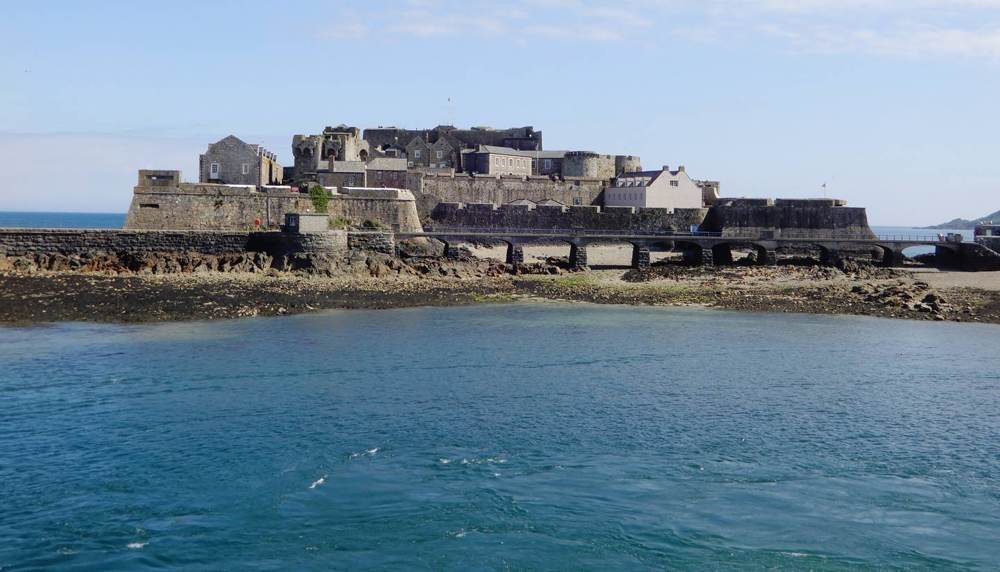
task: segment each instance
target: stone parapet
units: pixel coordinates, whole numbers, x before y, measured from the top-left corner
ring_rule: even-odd
[[[459,227],[509,229],[617,230],[624,232],[650,233],[672,231],[688,231],[691,225],[701,224],[707,209],[659,209],[611,208],[602,210],[595,206],[577,206],[566,208],[559,207],[511,208],[506,204],[502,209],[490,204],[474,204],[440,203],[431,215],[432,224],[437,227],[455,228]]]
[[[22,256],[38,254],[90,254],[96,252],[189,252],[214,255],[247,251],[250,236],[249,232],[195,231],[94,230],[59,229],[0,229],[0,253],[9,256]]]

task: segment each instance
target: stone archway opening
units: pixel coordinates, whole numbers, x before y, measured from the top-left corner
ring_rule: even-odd
[[[630,268],[632,264],[634,245],[628,241],[609,239],[587,243],[586,247],[588,266],[593,269],[613,269]]]
[[[775,251],[776,263],[783,266],[815,266],[823,264],[831,260],[834,253],[825,246],[821,244],[805,242],[779,244]]]
[[[552,264],[558,266],[568,266],[571,253],[571,245],[568,241],[552,239],[554,240],[541,240],[525,242],[520,245],[522,249],[524,257],[524,263],[528,264],[535,263],[543,263]]]

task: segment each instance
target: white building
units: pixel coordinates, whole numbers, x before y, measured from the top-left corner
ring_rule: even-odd
[[[703,192],[701,187],[688,176],[683,165],[673,172],[665,165],[661,171],[644,171],[621,174],[604,193],[604,205],[610,207],[663,208],[669,209],[686,208],[701,208],[703,204]]]

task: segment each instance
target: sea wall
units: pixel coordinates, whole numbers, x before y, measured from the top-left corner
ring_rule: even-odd
[[[286,213],[314,213],[315,209],[308,195],[290,190],[286,187],[265,187],[259,191],[252,187],[182,183],[175,186],[136,186],[124,226],[127,229],[166,230],[215,230],[248,231],[254,228],[258,219],[264,228],[276,228],[283,223]],[[345,189],[330,198],[327,211],[332,220],[349,221],[352,225],[370,221],[389,228],[405,231],[419,231],[421,227],[415,200],[409,191],[390,189]]]
[[[602,208],[594,206],[561,207],[540,205],[530,210],[526,205],[511,205],[439,203],[430,217],[434,227],[461,227],[511,229],[563,229],[586,230],[612,230],[624,232],[650,233],[672,231],[688,231],[692,225],[701,224],[708,209],[660,209]]]
[[[246,232],[191,231],[82,230],[68,229],[0,229],[0,254],[8,256],[20,256],[36,254],[88,254],[96,252],[114,252],[118,251],[141,252],[189,252],[205,254],[222,254],[247,251],[251,233]]]
[[[707,232],[718,232],[725,236],[777,237],[794,238],[876,238],[869,225],[865,208],[845,207],[846,202],[834,199],[773,200],[769,199],[721,199],[709,209],[700,230]]]
[[[586,178],[567,178],[563,179],[540,176],[522,177],[502,177],[483,175],[427,173],[412,171],[407,174],[407,188],[415,194],[419,213],[426,219],[430,216],[437,204],[443,202],[466,203],[486,203],[505,204],[518,199],[527,199],[535,202],[551,199],[567,205],[586,205],[601,204],[606,181]]]

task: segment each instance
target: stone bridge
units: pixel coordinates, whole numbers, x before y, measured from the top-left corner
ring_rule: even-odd
[[[587,250],[590,245],[609,242],[629,243],[633,246],[632,266],[636,268],[649,267],[651,247],[682,252],[686,261],[698,265],[730,264],[733,260],[732,252],[733,248],[754,250],[758,265],[772,265],[776,263],[778,249],[783,246],[805,247],[819,250],[821,264],[834,265],[846,252],[855,253],[860,251],[879,252],[878,258],[883,266],[899,266],[903,264],[905,249],[916,246],[934,246],[938,256],[961,258],[964,243],[916,237],[847,238],[831,237],[746,237],[705,234],[617,234],[613,232],[575,231],[569,230],[436,229],[425,232],[397,233],[395,239],[430,238],[444,243],[446,256],[456,255],[455,243],[495,242],[501,241],[507,244],[506,263],[520,263],[524,261],[523,246],[559,242],[570,244],[570,265],[579,268],[587,266]]]

